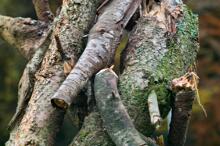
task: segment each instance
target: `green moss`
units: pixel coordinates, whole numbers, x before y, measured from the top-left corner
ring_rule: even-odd
[[[120,78],[119,89],[122,95],[122,99],[128,110],[129,114],[135,121],[135,125],[140,132],[147,135],[151,135],[154,129],[152,127],[149,123],[149,115],[147,105],[147,100],[149,93],[153,90],[155,91],[158,97],[159,106],[162,118],[165,118],[170,110],[170,105],[172,94],[169,89],[170,83],[173,79],[179,77],[187,72],[188,68],[194,63],[197,54],[198,48],[198,20],[196,15],[195,15],[184,6],[183,9],[183,18],[180,19],[177,24],[177,33],[173,36],[167,37],[169,38],[163,36],[167,33],[161,29],[154,24],[153,20],[146,19],[140,20],[135,31],[135,35],[131,36],[130,41],[130,46],[135,48],[128,55],[128,62],[135,62],[135,63],[127,67],[124,72]],[[142,25],[145,24],[145,27]]]
[[[184,17],[178,22],[177,27],[177,32],[175,36],[169,39],[168,39],[167,43],[168,49],[169,50],[161,62],[158,66],[157,75],[158,77],[158,74],[162,74],[164,80],[169,82],[170,81],[174,78],[178,77],[186,73],[186,71],[195,61],[198,49],[198,19],[197,15],[193,14],[186,6],[183,6],[183,15]]]

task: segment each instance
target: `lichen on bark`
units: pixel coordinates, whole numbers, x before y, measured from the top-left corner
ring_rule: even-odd
[[[140,18],[136,27],[131,34],[128,46],[126,50],[125,68],[123,73],[120,77],[119,84],[119,88],[122,99],[128,110],[128,112],[133,119],[137,129],[149,137],[153,133],[154,129],[150,124],[147,103],[147,99],[149,94],[153,89],[157,95],[161,114],[163,118],[166,117],[170,109],[170,99],[172,95],[171,91],[169,89],[170,81],[174,78],[176,78],[186,73],[190,67],[194,64],[198,50],[198,17],[183,5],[183,17],[178,20],[177,25],[177,32],[173,35],[168,35],[167,31],[165,31],[158,26],[154,19],[148,18]]]

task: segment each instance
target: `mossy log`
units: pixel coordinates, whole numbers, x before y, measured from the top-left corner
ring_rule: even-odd
[[[125,69],[119,80],[119,90],[123,101],[127,108],[129,114],[133,119],[137,129],[145,135],[150,136],[154,130],[150,123],[149,114],[147,106],[147,100],[148,96],[153,89],[156,92],[159,104],[160,111],[162,118],[165,118],[170,110],[170,103],[172,94],[169,88],[171,80],[185,74],[194,64],[198,50],[198,17],[184,6],[183,9],[183,17],[177,20],[177,32],[173,35],[169,35],[168,32],[161,28],[155,20],[151,18],[143,18],[139,20],[137,25],[131,34],[128,46],[125,52]]]
[[[129,42],[122,59],[124,63],[124,68],[123,72],[119,77],[119,92],[129,114],[132,119],[137,130],[146,136],[151,136],[155,130],[155,126],[151,125],[147,103],[148,96],[153,89],[157,95],[159,104],[160,112],[162,118],[165,118],[170,110],[171,98],[173,96],[170,90],[170,82],[175,78],[182,76],[194,66],[198,50],[198,17],[189,10],[186,6],[182,6],[182,16],[176,20],[176,32],[170,33],[165,29],[161,27],[160,23],[153,17],[141,17],[137,23],[136,27],[131,31]],[[99,112],[94,111],[87,117],[82,128],[71,144],[71,146],[109,146],[114,145],[105,130],[105,126],[100,120]],[[94,141],[99,141],[99,143],[94,144]],[[101,123],[95,122],[90,122],[93,121],[98,121]],[[103,138],[107,138],[104,141]]]

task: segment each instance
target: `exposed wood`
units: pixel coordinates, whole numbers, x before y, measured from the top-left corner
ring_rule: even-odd
[[[147,104],[147,98],[151,91],[154,90],[158,97],[159,108],[162,118],[165,118],[170,109],[170,101],[172,96],[171,92],[168,88],[172,79],[177,77],[183,75],[194,62],[198,51],[198,19],[196,15],[192,14],[185,6],[180,6],[183,11],[183,16],[173,21],[177,24],[177,31],[170,35],[168,35],[169,31],[165,26],[160,24],[164,22],[156,20],[157,16],[147,16],[143,17],[137,22],[137,26],[131,32],[128,46],[123,55],[122,58],[125,68],[122,75],[119,76],[119,91],[121,95],[121,98],[137,130],[146,136],[152,136],[155,130],[153,126],[149,124],[150,120]],[[95,146],[97,145],[110,146],[114,145],[110,139],[105,135],[108,133],[99,129],[105,129],[105,123],[97,123],[93,121],[100,122],[100,115],[99,117],[96,109],[89,114],[84,123],[84,125],[73,141],[71,146]],[[164,11],[160,12],[164,14]],[[191,31],[185,31],[187,30],[193,30]]]
[[[25,58],[29,60],[42,43],[43,42],[44,42],[46,37],[49,29],[48,24],[28,18],[13,18],[5,16],[0,16],[0,37],[2,38],[8,43],[14,47],[16,47]]]
[[[121,98],[137,130],[147,136],[151,136],[154,132],[155,128],[153,125],[145,123],[150,123],[150,117],[147,105],[148,96],[149,96],[152,90],[154,90],[157,96],[161,118],[165,118],[170,110],[170,105],[172,94],[169,88],[171,80],[185,74],[190,66],[194,64],[198,50],[198,18],[183,5],[181,5],[182,17],[178,17],[174,22],[177,27],[175,32],[170,35],[169,29],[163,25],[166,24],[166,16],[164,20],[159,16],[164,16],[164,11],[160,11],[162,9],[157,9],[157,4],[152,11],[160,10],[154,15],[151,12],[138,20],[137,24],[130,34],[129,42],[126,49],[124,51],[122,58],[124,65],[124,71],[119,77],[119,86],[118,88],[121,95]],[[159,5],[159,7],[165,7]]]
[[[149,146],[157,145],[149,138],[145,138],[145,140],[142,136],[135,128],[132,121],[129,116],[120,98],[117,87],[118,78],[111,68],[106,68],[108,69],[104,69],[97,73],[95,78],[94,85],[94,89],[97,106],[99,110],[103,123],[104,126],[114,143],[118,146],[125,146],[129,145],[134,146],[146,146],[151,145]]]
[[[149,95],[148,98],[148,106],[149,112],[151,123],[153,126],[154,124],[156,128],[159,128],[160,127],[160,123],[162,120],[160,114],[158,102],[157,96],[154,90],[152,90]]]
[[[141,0],[122,0],[124,1],[119,0],[115,0],[110,2],[98,19],[97,22],[90,31],[87,45],[83,53],[73,69],[69,75],[52,98],[52,102],[56,106],[60,108],[67,107],[64,105],[70,105],[75,99],[78,94],[92,76],[101,69],[111,64],[114,58],[115,50],[119,44],[122,36],[123,30],[130,19],[137,9],[141,2]],[[67,104],[59,104],[59,102],[64,102]]]
[[[168,145],[171,146],[184,146],[191,115],[192,113],[192,108],[193,102],[197,95],[196,96],[197,84],[197,79],[194,74],[195,73],[187,73],[187,74],[179,78],[173,80],[172,83],[172,89],[175,94],[176,94],[172,102],[172,115],[169,133],[168,138]]]

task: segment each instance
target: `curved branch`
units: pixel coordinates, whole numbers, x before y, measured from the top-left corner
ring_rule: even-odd
[[[26,59],[30,59],[34,53],[39,47],[40,44],[42,44],[47,36],[48,30],[49,29],[47,24],[43,22],[38,21],[28,18],[14,18],[0,15],[0,37],[1,37],[8,43],[14,47],[16,47],[20,52]]]
[[[116,74],[110,69],[104,69],[97,73],[96,75],[94,83],[94,87],[95,95],[97,106],[101,115],[102,121],[103,119],[103,124],[107,131],[110,136],[117,146],[125,146],[127,145],[138,146],[157,145],[150,139],[146,139],[148,138],[143,139],[142,136],[135,128],[132,121],[129,116],[120,98],[117,87],[118,78]]]
[[[99,17],[97,22],[91,30],[89,35],[89,39],[86,47],[83,53],[75,66],[66,79],[52,98],[52,102],[55,106],[63,109],[71,104],[75,99],[78,94],[85,85],[92,75],[101,69],[111,64],[114,56],[115,51],[120,41],[122,34],[124,28],[140,4],[142,0],[115,0],[110,2],[108,6],[106,6],[105,10]],[[63,103],[65,104],[60,104],[59,102]]]

